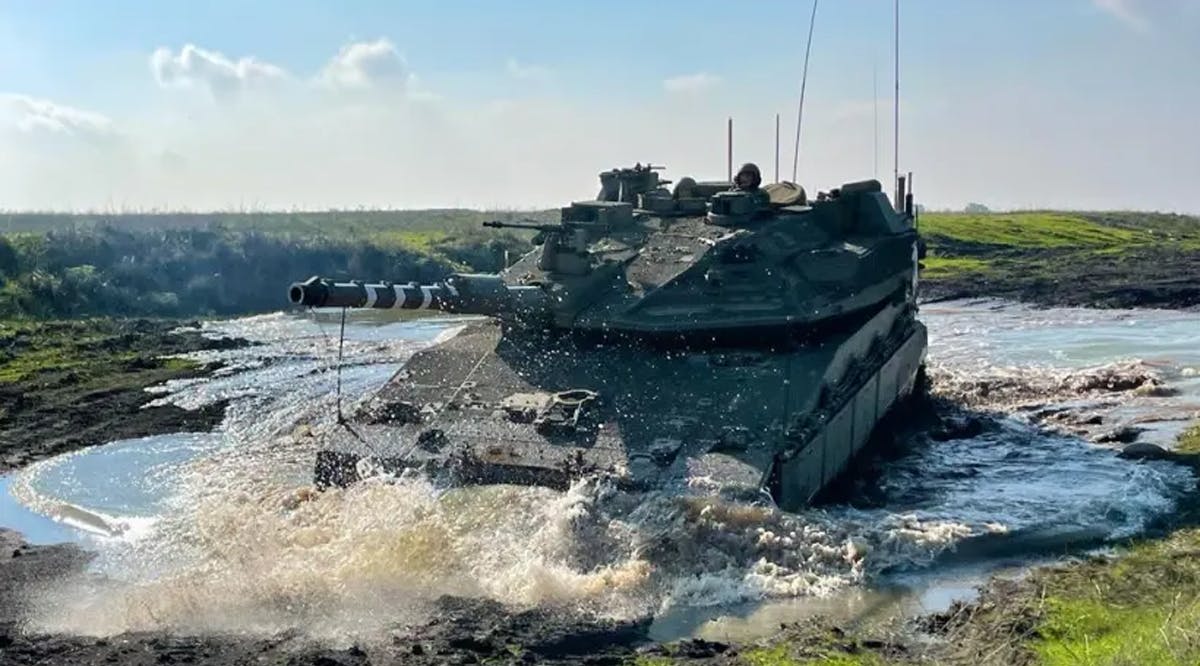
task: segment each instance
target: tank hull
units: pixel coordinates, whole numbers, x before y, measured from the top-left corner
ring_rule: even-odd
[[[462,484],[533,484],[563,489],[583,475],[602,474],[628,489],[660,489],[758,499],[768,492],[785,510],[803,507],[845,472],[884,416],[912,392],[926,350],[926,332],[909,303],[898,302],[864,313],[810,341],[782,343],[750,330],[737,346],[672,345],[669,341],[599,339],[552,333],[511,332],[495,321],[471,323],[451,339],[417,354],[352,420],[351,428],[334,430],[323,437],[314,472],[317,486],[346,485],[371,474],[420,469]]]

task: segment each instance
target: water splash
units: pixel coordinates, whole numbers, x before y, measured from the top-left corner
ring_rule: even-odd
[[[658,493],[631,496],[595,481],[581,481],[565,493],[526,487],[439,488],[423,478],[379,479],[344,490],[315,493],[308,485],[316,438],[333,424],[330,367],[335,349],[312,321],[276,315],[206,326],[263,341],[264,345],[211,356],[230,365],[222,378],[163,386],[161,400],[192,407],[216,399],[234,399],[218,443],[170,467],[171,488],[154,496],[152,538],[100,538],[93,570],[38,599],[32,622],[37,629],[103,635],[135,630],[279,632],[298,629],[322,639],[379,638],[393,625],[419,621],[440,594],[487,597],[518,606],[564,606],[608,617],[631,617],[689,606],[730,607],[746,601],[828,595],[879,582],[900,572],[923,571],[950,555],[1019,535],[1080,531],[1115,539],[1138,533],[1149,519],[1168,511],[1191,481],[1189,472],[1164,464],[1130,464],[1073,436],[1048,435],[1028,419],[1004,419],[975,437],[944,442],[918,441],[873,481],[883,502],[872,509],[833,505],[789,515],[769,507]],[[1182,370],[1200,363],[1170,332],[1196,325],[1198,318],[1167,313],[1146,325],[1132,326],[1124,315],[987,306],[949,306],[929,313],[936,390],[991,409],[1083,399],[1125,406],[1138,399],[1157,405],[1196,396]],[[345,382],[352,397],[368,395],[413,351],[452,333],[455,323],[350,325]],[[35,467],[25,473],[27,487],[53,501],[76,497]],[[1174,399],[1136,390],[1143,385],[1179,387]],[[1026,359],[1039,344],[1051,351],[1037,363]]]

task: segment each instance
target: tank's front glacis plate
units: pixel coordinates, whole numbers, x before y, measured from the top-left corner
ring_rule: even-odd
[[[564,488],[574,476],[594,471],[607,473],[633,487],[655,487],[670,484],[745,482],[749,491],[760,489],[775,451],[768,443],[779,441],[789,403],[819,384],[821,362],[812,363],[811,381],[787,380],[796,354],[740,351],[689,352],[576,342],[569,336],[503,337],[498,323],[475,323],[445,343],[415,355],[398,378],[365,407],[365,413],[407,414],[401,420],[356,428],[380,458],[405,466],[418,466],[429,460],[465,467],[466,481],[532,483]],[[348,452],[366,453],[362,444],[346,434],[336,446]],[[699,460],[706,453],[730,458],[722,464]],[[826,353],[818,349],[806,353],[814,357]]]

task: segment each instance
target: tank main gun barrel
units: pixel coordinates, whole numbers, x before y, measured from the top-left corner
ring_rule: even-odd
[[[314,276],[307,281],[295,283],[289,288],[289,299],[293,304],[314,307],[330,307],[420,309],[440,309],[447,292],[442,285],[394,284],[383,282],[376,283],[354,282],[336,282]]]
[[[568,229],[568,225],[563,223],[514,222],[496,221],[485,221],[482,226],[493,228],[503,228],[526,229],[550,233],[559,233],[564,232]]]
[[[464,314],[477,314],[509,318],[535,318],[550,313],[545,292],[538,286],[509,286],[497,275],[475,274],[456,274],[439,283],[424,285],[414,283],[398,284],[387,282],[368,283],[359,281],[337,282],[315,276],[305,281],[292,284],[287,293],[291,304],[317,308],[332,307],[388,309],[433,310]]]

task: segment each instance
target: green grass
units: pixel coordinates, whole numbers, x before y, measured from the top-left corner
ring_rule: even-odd
[[[791,657],[787,644],[782,643],[777,645],[751,650],[741,655],[741,661],[748,666],[789,666],[802,663]]]
[[[990,267],[991,262],[985,259],[970,257],[927,256],[922,262],[924,267],[921,274],[923,278],[938,278],[972,272],[984,272]]]
[[[1074,214],[1045,212],[1023,212],[1002,214],[926,213],[920,217],[921,233],[928,236],[938,236],[961,242],[1022,248],[1104,247],[1153,242],[1157,239],[1145,230],[1103,225]]]
[[[438,244],[448,238],[448,234],[442,231],[430,230],[388,230],[376,232],[373,236],[374,241],[382,246],[400,247],[407,248],[431,254],[435,251]]]
[[[923,274],[927,294],[935,298],[953,298],[968,295],[989,295],[1050,305],[1087,305],[1095,307],[1186,307],[1200,302],[1200,288],[1179,278],[1193,273],[1200,264],[1200,218],[1179,215],[1132,212],[1080,212],[1029,211],[1012,213],[923,213],[919,228],[928,248]]]
[[[136,213],[103,214],[97,213],[0,213],[0,232],[9,234],[69,229],[86,230],[104,226],[129,231],[217,228],[229,230],[295,234],[307,237],[346,238],[363,238],[400,229],[407,231],[452,234],[480,230],[482,222],[495,219],[511,220],[529,218],[547,222],[557,220],[558,210],[522,211],[482,211],[462,209],[431,209],[427,210],[342,210],[286,212]]]
[[[126,328],[117,320],[86,319],[71,321],[38,323],[18,320],[0,321],[0,384],[14,384],[36,380],[39,376],[71,374],[71,381],[82,384],[99,377],[106,377],[132,369],[159,369],[171,372],[184,372],[198,367],[193,361],[180,358],[146,358],[139,352],[129,350],[128,335],[138,335],[136,330]],[[134,368],[127,367],[140,362],[141,366]]]
[[[818,657],[799,657],[793,656],[791,647],[787,642],[748,651],[740,655],[739,662],[749,666],[883,666],[887,663],[876,655],[868,653],[854,654],[832,651]]]
[[[677,662],[673,658],[666,656],[639,656],[632,662],[634,666],[671,666]]]
[[[1041,631],[1044,638],[1034,649],[1046,666],[1064,666],[1080,664],[1173,664],[1188,665],[1200,663],[1200,652],[1197,633],[1200,629],[1200,606],[1194,598],[1182,602],[1175,599],[1162,599],[1161,603],[1135,604],[1126,607],[1106,602],[1101,598],[1081,599],[1065,599],[1055,598],[1048,601],[1048,616]]]
[[[1145,542],[1133,546],[1117,560],[1092,562],[1039,574],[1038,581],[1045,591],[1045,612],[1032,647],[1044,663],[1055,666],[1069,664],[1200,664],[1200,531],[1193,528],[1177,531],[1165,539]]]
[[[716,663],[743,666],[883,666],[894,663],[912,663],[908,661],[893,662],[881,655],[876,648],[867,648],[859,638],[822,620],[811,623],[801,623],[787,626],[780,633],[766,641],[755,645],[736,646],[713,661],[708,657],[688,657],[686,651],[679,651],[676,644],[661,645],[659,654],[637,656],[629,662],[634,666],[663,666],[692,663]]]
[[[843,654],[841,655],[833,655],[801,662],[807,665],[840,666],[884,666],[887,662],[880,658],[872,654],[850,655]]]
[[[0,383],[13,383],[25,380],[40,372],[53,371],[64,371],[87,367],[90,363],[81,357],[65,354],[63,349],[59,348],[35,350],[23,353],[0,364]]]

